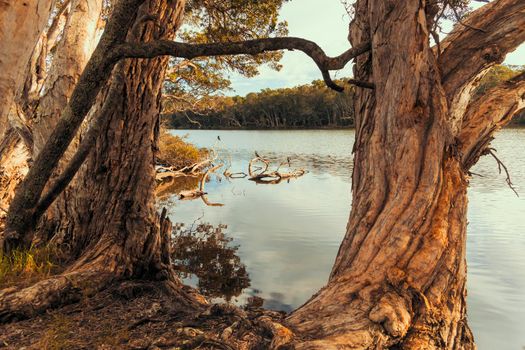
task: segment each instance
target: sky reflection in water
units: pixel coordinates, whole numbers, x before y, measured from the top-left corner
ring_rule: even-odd
[[[190,134],[188,140],[202,147],[212,147],[220,134],[219,152],[231,155],[232,172],[245,171],[255,151],[266,157],[283,159],[291,155],[293,167],[306,168],[311,172],[301,178],[274,185],[259,185],[245,179],[219,181],[214,177],[206,186],[209,201],[224,203],[224,207],[207,207],[201,200],[179,202],[175,196],[164,197],[161,204],[168,206],[172,221],[190,224],[202,216],[201,222],[229,225],[225,232],[233,240],[232,245],[239,245],[236,253],[247,269],[252,284],[237,299],[241,304],[251,296],[256,295],[265,299],[265,307],[281,310],[290,311],[302,304],[325,283],[345,230],[350,208],[351,152],[355,132],[349,130],[255,131],[178,131],[171,131],[178,135]],[[504,175],[499,175],[496,163],[490,157],[484,157],[473,171],[484,176],[472,178],[469,194],[469,219],[467,248],[468,270],[468,299],[469,321],[480,349],[521,349],[525,344],[525,264],[525,222],[522,218],[525,208],[525,129],[508,129],[501,132],[493,143],[500,157],[510,170],[515,187],[522,195],[519,199],[506,185]]]

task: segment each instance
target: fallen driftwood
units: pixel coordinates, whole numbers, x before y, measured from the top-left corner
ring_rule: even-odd
[[[205,183],[209,175],[219,169],[223,166],[223,164],[219,164],[214,166],[213,166],[207,170],[200,180],[199,187],[198,189],[189,190],[181,191],[179,194],[179,199],[193,199],[205,196],[207,194],[204,189]],[[205,200],[206,204],[207,200]],[[209,203],[212,204],[214,203]]]
[[[213,159],[207,159],[193,164],[188,166],[186,166],[180,169],[175,169],[174,167],[158,166],[156,168],[156,180],[162,181],[167,178],[173,177],[184,176],[197,176],[201,170],[212,163]]]
[[[249,176],[249,180],[264,184],[276,184],[284,180],[301,177],[308,172],[303,169],[296,169],[289,172],[283,172],[279,169],[284,165],[288,165],[288,167],[291,167],[291,159],[288,157],[286,162],[281,162],[275,171],[269,171],[271,161],[262,157],[256,152],[255,153],[256,157],[251,160],[248,167]]]
[[[205,185],[210,175],[225,165],[221,164],[213,165],[213,161],[217,158],[217,153],[212,150],[211,157],[205,160],[180,169],[173,169],[173,167],[157,166],[157,179],[160,185],[166,182],[167,178],[173,180],[178,177],[200,177],[198,187],[191,189],[178,191],[178,196],[180,200],[193,200],[200,197],[207,206],[223,206],[223,204],[210,202],[206,196]],[[303,169],[291,169],[291,160],[289,156],[285,162],[281,162],[275,170],[270,170],[271,164],[270,160],[261,156],[255,151],[255,158],[251,159],[248,165],[248,174],[241,172],[231,172],[231,158],[228,166],[221,174],[227,179],[235,179],[246,178],[259,184],[277,184],[285,180],[301,177],[308,172]],[[291,170],[285,171],[281,170],[282,166],[287,166]],[[206,167],[208,167],[205,173],[201,177],[202,171]]]

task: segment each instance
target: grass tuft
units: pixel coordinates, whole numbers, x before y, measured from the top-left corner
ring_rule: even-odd
[[[23,281],[28,283],[48,277],[58,271],[60,267],[60,258],[61,254],[57,248],[49,246],[35,248],[34,246],[27,250],[15,250],[9,255],[4,255],[0,253],[0,288],[5,288]]]

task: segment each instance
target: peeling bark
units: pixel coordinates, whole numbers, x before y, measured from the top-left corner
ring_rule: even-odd
[[[470,105],[467,114],[455,100],[481,72],[525,40],[525,31],[514,24],[523,22],[523,1],[495,1],[469,18],[472,26],[486,28],[490,33],[484,36],[477,30],[460,28],[445,43],[445,50],[439,59],[429,45],[425,8],[419,1],[407,1],[402,5],[374,0],[359,0],[356,6],[356,17],[351,26],[350,39],[354,45],[369,41],[372,45],[371,55],[360,56],[353,71],[358,80],[373,82],[375,91],[358,89],[356,95],[356,137],[352,188],[353,202],[346,234],[338,253],[328,284],[288,318],[288,325],[304,338],[298,349],[375,348],[426,349],[475,349],[474,341],[466,320],[466,222],[468,177],[461,153],[469,160],[472,147],[485,139],[516,110],[522,94],[517,81]],[[499,45],[498,59],[482,60],[486,46]]]
[[[72,92],[78,81],[82,72],[97,44],[96,36],[97,36],[98,23],[102,8],[101,0],[72,0],[64,31],[53,56],[53,60],[43,88],[43,93],[39,98],[38,105],[33,120],[34,147],[33,152],[35,158],[39,153],[55,126],[60,116],[61,112],[67,105]]]
[[[39,37],[45,26],[51,9],[52,0],[30,0],[26,1],[10,0],[2,0],[0,3],[0,41],[2,44],[2,49],[0,52],[0,138],[4,138],[3,137],[8,128],[8,114],[13,105],[14,99],[18,91],[23,87],[25,76],[25,69],[29,62],[34,49]]]
[[[448,44],[440,56],[429,46],[428,15],[424,1],[408,0],[402,4],[377,0],[357,0],[356,16],[351,26],[350,40],[355,48],[371,47],[358,56],[354,77],[374,89],[356,89],[356,136],[352,187],[353,201],[348,226],[327,285],[286,319],[286,323],[296,334],[286,333],[274,346],[293,344],[299,349],[385,349],[475,349],[474,340],[466,321],[466,263],[465,258],[468,167],[477,160],[495,130],[523,105],[522,75],[484,96],[469,103],[466,97],[465,114],[455,101],[491,62],[473,67],[453,68],[461,77],[444,76],[447,50],[457,50],[466,37],[484,41],[483,46],[473,46],[472,57],[483,53],[484,48],[498,39],[499,56],[511,51],[525,29],[511,30],[497,19],[502,16],[519,24],[522,10],[521,0],[497,0],[488,5],[491,12],[479,17],[490,22],[476,23],[474,14],[469,25],[497,32],[503,29],[507,34],[477,38],[464,31]],[[121,91],[109,110],[94,148],[75,185],[75,212],[71,236],[67,238],[77,259],[64,275],[87,272],[107,273],[114,278],[136,277],[171,281],[179,292],[183,290],[170,271],[169,252],[169,223],[164,214],[159,219],[153,206],[156,126],[160,105],[158,98],[167,59],[123,61],[114,74],[111,88]],[[110,27],[87,67],[54,134],[67,133],[64,140],[52,140],[44,148],[38,161],[47,174],[30,177],[13,214],[33,210],[50,175],[115,64],[121,57],[153,57],[172,53],[178,49],[184,55],[249,53],[295,47],[319,54],[322,70],[330,70],[330,60],[306,41],[269,40],[211,45],[183,45],[169,42],[180,22],[185,1],[147,0],[138,16],[132,8],[120,7],[115,23],[122,27]],[[30,289],[0,296],[0,309],[4,318],[32,315],[27,309],[31,299],[37,299],[39,312],[69,299],[61,292],[72,288],[58,277],[38,285],[37,291],[44,296],[44,302]],[[13,216],[12,225],[21,233],[26,227],[20,217]],[[136,18],[136,24],[124,45],[130,17]],[[188,305],[198,305],[198,298],[185,295]],[[146,20],[152,12],[160,14],[156,23]],[[271,324],[268,328],[277,334],[282,326]],[[125,0],[121,4],[138,5],[141,1]],[[105,90],[95,110],[101,108]],[[138,38],[146,44],[134,45]]]
[[[102,2],[98,0],[71,0],[69,14],[65,22],[65,28],[57,45],[49,71],[35,111],[31,118],[34,143],[33,152],[33,157],[37,157],[58,121],[62,111],[68,103],[71,95],[90,57],[96,46],[99,29],[98,25],[102,10]],[[53,204],[47,214],[44,225],[35,239],[39,243],[45,242],[54,236],[61,237],[68,228],[67,222],[74,208],[68,203],[73,201],[71,190],[66,190]],[[78,135],[66,152],[56,172],[59,172],[70,159],[77,148],[80,137]]]

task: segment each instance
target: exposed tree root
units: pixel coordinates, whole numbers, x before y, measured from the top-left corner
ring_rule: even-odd
[[[293,338],[293,333],[281,324],[284,314],[255,308],[242,309],[230,304],[213,305],[191,308],[174,296],[172,289],[165,284],[148,281],[129,281],[114,284],[91,297],[82,297],[78,303],[72,304],[25,321],[0,325],[0,341],[7,349],[17,349],[23,346],[29,349],[56,348],[93,349],[155,349],[160,348],[203,349],[287,349]],[[188,287],[183,287],[182,292],[189,295],[193,293]]]
[[[19,290],[12,288],[0,291],[0,322],[6,322],[29,318],[53,308],[79,301],[82,297],[92,295],[107,286],[111,280],[108,274],[101,271],[93,270],[68,273],[56,276],[50,278],[39,282],[29,287]]]

